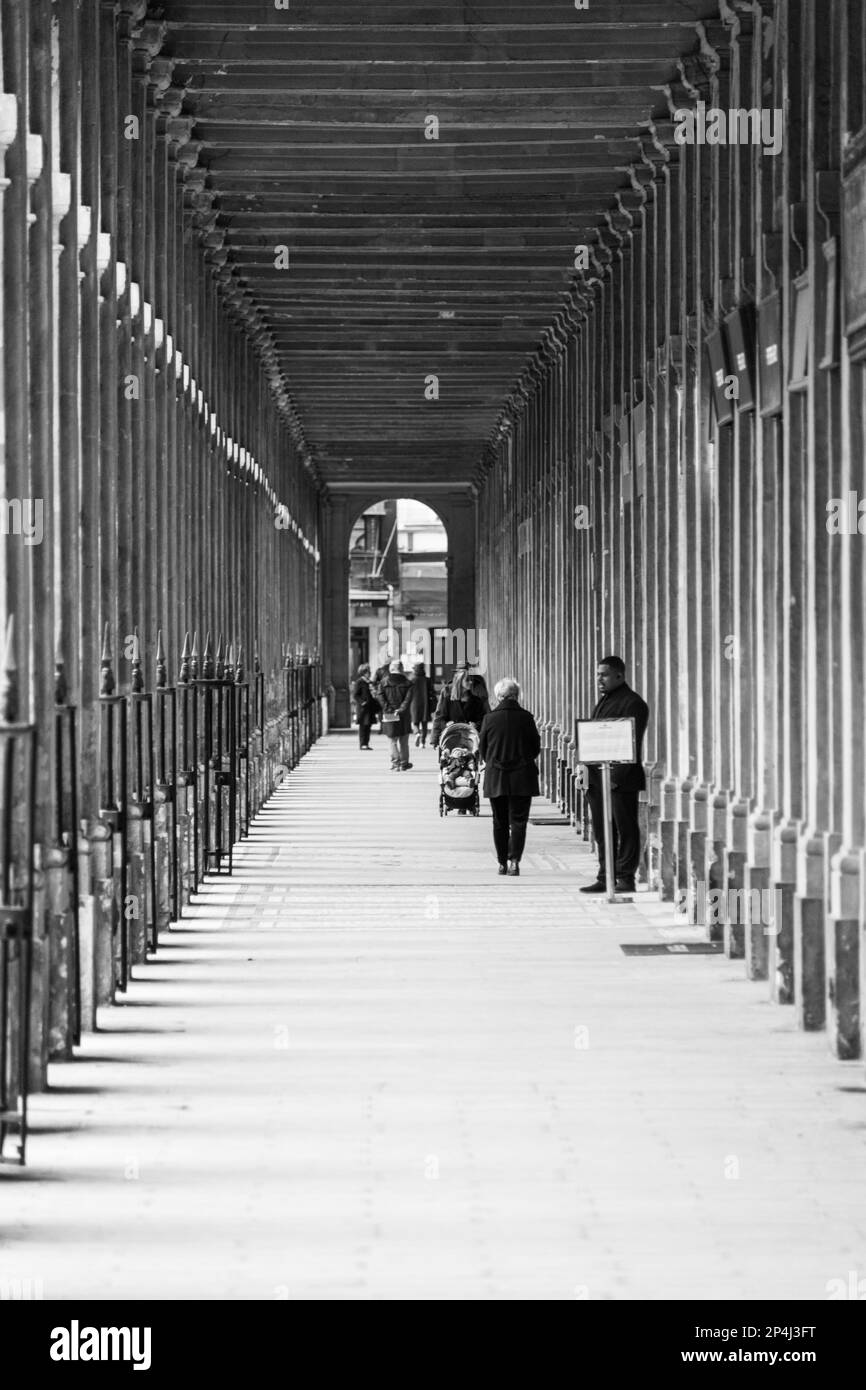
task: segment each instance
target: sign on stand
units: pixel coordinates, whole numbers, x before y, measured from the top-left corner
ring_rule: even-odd
[[[604,720],[576,721],[577,757],[582,764],[600,765],[602,773],[606,897],[609,902],[615,901],[613,851],[612,799],[610,770],[611,764],[636,762],[636,734],[634,717]]]

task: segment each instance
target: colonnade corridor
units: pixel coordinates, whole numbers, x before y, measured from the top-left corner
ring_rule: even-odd
[[[700,939],[648,891],[616,905],[579,895],[594,861],[554,805],[537,800],[520,879],[496,876],[488,802],[480,818],[439,815],[434,752],[413,749],[413,771],[393,776],[381,736],[363,756],[353,735],[335,733],[317,743],[256,817],[229,878],[208,877],[149,963],[135,966],[127,994],[99,1012],[99,1028],[32,1102],[28,1166],[8,1169],[0,1189],[0,1280],[39,1280],[46,1299],[825,1299],[831,1282],[862,1266],[866,1221],[858,1202],[862,1147],[862,1068],[832,1059],[823,1036],[805,1032],[724,954],[625,955],[621,946]]]

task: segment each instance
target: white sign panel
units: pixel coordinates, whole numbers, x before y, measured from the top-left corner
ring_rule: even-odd
[[[633,717],[614,719],[577,721],[577,758],[582,763],[624,762],[633,764],[636,760],[635,741],[635,722]]]

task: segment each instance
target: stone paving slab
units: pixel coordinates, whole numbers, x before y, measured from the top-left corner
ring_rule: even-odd
[[[409,774],[390,774],[384,748],[360,755],[352,738],[332,734],[286,780],[237,854],[235,878],[210,881],[117,1008],[101,1011],[101,1032],[86,1037],[77,1061],[53,1067],[51,1093],[34,1097],[29,1166],[0,1169],[0,1281],[40,1280],[45,1298],[287,1299],[826,1299],[828,1280],[866,1277],[866,1085],[860,1065],[834,1061],[822,1036],[798,1033],[792,1012],[770,1003],[766,985],[745,981],[742,963],[715,956],[625,957],[620,944],[695,937],[646,892],[615,906],[579,895],[594,862],[554,808],[537,803],[547,826],[532,826],[521,879],[496,876],[489,816],[439,818],[434,755],[421,749]]]

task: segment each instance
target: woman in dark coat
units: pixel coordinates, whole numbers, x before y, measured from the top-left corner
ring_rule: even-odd
[[[434,717],[430,743],[436,748],[442,732],[449,722],[471,723],[479,732],[485,716],[489,713],[490,707],[486,684],[480,675],[470,674],[465,667],[456,672],[450,688],[446,687],[441,694]]]
[[[366,663],[358,667],[356,678],[352,684],[351,693],[354,704],[359,733],[359,743],[361,751],[372,751],[370,747],[370,734],[372,726],[379,711],[379,705],[372,692],[370,681],[370,667]]]
[[[500,704],[484,720],[481,731],[479,753],[485,764],[484,794],[490,799],[493,818],[493,834],[500,874],[519,876],[532,797],[540,794],[537,760],[540,749],[540,736],[532,714],[519,706],[520,687],[512,677],[497,682],[495,693]]]
[[[427,676],[425,663],[421,661],[414,664],[412,678],[412,691],[409,712],[412,728],[415,734],[415,747],[426,747],[430,712],[430,683]]]
[[[391,747],[391,769],[397,771],[411,770],[412,765],[409,759],[409,734],[410,728],[409,709],[412,687],[400,660],[391,661],[389,673],[378,685],[378,698],[382,711],[382,727],[389,739]]]

